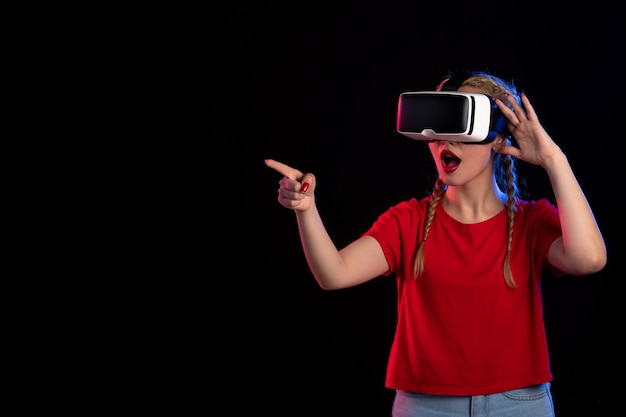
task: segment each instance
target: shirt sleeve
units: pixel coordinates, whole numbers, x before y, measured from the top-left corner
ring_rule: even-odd
[[[533,228],[538,247],[537,248],[541,263],[541,267],[549,269],[550,273],[555,276],[562,276],[566,274],[550,264],[548,259],[548,255],[550,247],[556,238],[562,236],[562,231],[560,223],[559,212],[557,207],[545,199],[541,199],[532,204],[532,219]]]

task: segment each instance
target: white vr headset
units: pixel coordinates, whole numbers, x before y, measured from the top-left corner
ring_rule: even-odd
[[[397,131],[403,135],[413,139],[426,141],[439,140],[478,144],[491,143],[496,137],[497,133],[503,133],[506,137],[511,136],[506,127],[506,120],[492,98],[484,94],[443,91],[431,92],[417,91],[402,93],[399,98],[397,117]]]

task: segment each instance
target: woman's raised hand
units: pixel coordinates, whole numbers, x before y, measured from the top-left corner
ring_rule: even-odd
[[[266,159],[265,164],[284,176],[279,182],[278,197],[278,201],[283,207],[299,211],[306,211],[311,207],[314,201],[314,191],[316,184],[315,176],[310,173],[304,173],[285,164],[272,159]]]

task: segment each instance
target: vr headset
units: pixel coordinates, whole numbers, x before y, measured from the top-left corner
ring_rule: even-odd
[[[497,133],[504,133],[508,138],[511,134],[507,131],[505,118],[491,97],[483,94],[469,93],[464,93],[453,91],[441,91],[431,92],[418,91],[402,93],[399,98],[397,117],[397,132],[412,139],[429,141],[436,140],[459,142],[473,144],[484,144],[492,142],[496,137]]]

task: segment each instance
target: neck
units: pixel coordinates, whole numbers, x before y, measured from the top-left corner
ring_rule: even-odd
[[[477,223],[488,219],[496,215],[505,207],[507,198],[506,194],[499,189],[494,179],[491,187],[484,187],[477,189],[468,185],[458,186],[449,186],[443,198],[442,204],[445,211],[454,218],[463,223]]]

